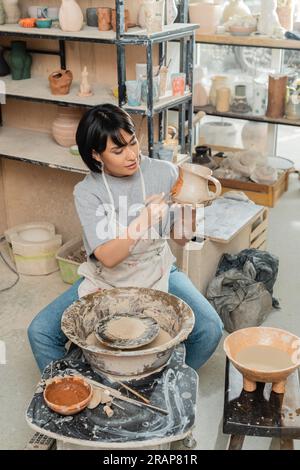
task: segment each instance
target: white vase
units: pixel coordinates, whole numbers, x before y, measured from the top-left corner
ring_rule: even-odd
[[[177,6],[175,0],[166,0],[166,24],[173,24],[177,16],[178,12]]]
[[[59,20],[60,26],[63,31],[72,32],[76,32],[80,31],[83,25],[83,19],[84,21],[83,13],[81,9],[75,0],[62,0],[62,4],[59,11]]]
[[[261,0],[261,13],[258,24],[258,32],[263,35],[272,36],[274,32],[280,25],[277,13],[276,11],[277,7],[277,0]]]
[[[244,17],[243,16],[251,15],[251,12],[249,8],[244,2],[243,0],[229,0],[229,3],[226,4],[223,13],[222,21],[225,23],[231,18],[234,16]]]
[[[18,4],[18,0],[3,0],[3,4],[6,16],[6,21],[4,21],[8,24],[13,24],[18,22],[21,16],[21,13]]]

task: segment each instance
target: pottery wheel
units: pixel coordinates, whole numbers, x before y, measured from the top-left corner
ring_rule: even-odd
[[[135,313],[133,314],[121,314],[104,317],[98,324],[95,330],[95,334],[98,340],[104,344],[113,348],[122,349],[134,349],[150,343],[159,335],[160,328],[157,322],[152,318],[139,313]]]

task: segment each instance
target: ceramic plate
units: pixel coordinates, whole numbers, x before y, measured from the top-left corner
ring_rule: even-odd
[[[133,314],[111,315],[103,318],[98,324],[95,329],[95,335],[100,342],[112,348],[121,349],[134,349],[150,343],[158,336],[160,329],[159,325],[156,320],[137,312]],[[134,320],[139,320],[139,325],[143,331],[134,338],[120,338],[113,336],[109,328],[116,322],[124,322],[128,319],[132,326]]]

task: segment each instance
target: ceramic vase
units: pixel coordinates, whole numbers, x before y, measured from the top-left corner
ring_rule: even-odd
[[[8,24],[13,24],[18,22],[21,16],[21,13],[18,4],[18,0],[2,0],[6,16],[6,21],[4,21]]]
[[[20,80],[27,79],[31,78],[31,69],[32,59],[31,55],[27,52],[26,47],[26,43],[23,41],[12,41],[11,46],[11,50],[8,55],[8,62],[10,67],[13,80]]]
[[[0,25],[5,24],[6,16],[3,4],[3,2],[4,1],[0,0]]]
[[[274,30],[278,27],[279,21],[278,16],[276,11],[277,5],[277,0],[261,0],[261,13],[258,24],[258,32],[263,35],[271,36],[274,34]]]
[[[4,57],[4,49],[1,45],[0,47],[0,76],[2,77],[10,74],[10,69]]]
[[[52,125],[52,134],[55,141],[60,145],[64,147],[70,147],[76,144],[76,133],[80,119],[82,115],[82,111],[77,109],[71,108],[60,108],[54,121]]]
[[[212,106],[216,106],[217,90],[220,88],[229,86],[228,85],[228,78],[225,76],[216,76],[212,77],[212,84],[210,89],[209,98],[209,102]]]
[[[231,18],[235,16],[243,17],[244,16],[251,15],[251,12],[249,8],[244,2],[243,0],[229,0],[229,1],[225,6],[223,13],[222,20],[225,23]]]
[[[81,9],[75,0],[62,0],[62,4],[59,11],[59,20],[60,26],[63,31],[70,32],[77,32],[82,29],[84,17]]]
[[[173,24],[177,16],[178,12],[177,6],[175,0],[166,0],[165,6],[166,10],[165,12],[166,14],[165,23],[169,25],[169,24]]]
[[[107,31],[111,29],[112,29],[112,23],[111,25],[112,15],[111,8],[101,7],[102,8],[98,8],[97,12],[98,28],[101,31]]]
[[[73,73],[69,70],[59,70],[50,74],[48,78],[51,91],[52,95],[65,95],[69,93],[73,78]]]
[[[197,31],[198,34],[214,34],[221,20],[223,9],[222,5],[210,3],[203,3],[190,3],[189,8],[189,15],[191,23],[199,24],[200,27]]]
[[[139,25],[143,28],[147,29],[148,33],[160,31],[162,30],[164,24],[164,20],[165,0],[143,0],[139,10],[138,21]]]
[[[252,107],[254,115],[258,115],[262,116],[265,115],[267,107],[267,101],[268,87],[267,82],[263,80],[256,79],[254,80],[253,103],[253,107]]]
[[[283,117],[285,113],[286,96],[287,86],[288,77],[285,75],[281,75],[273,75],[269,76],[268,99],[268,104],[266,116],[275,119]]]
[[[97,27],[98,25],[98,16],[97,12],[98,8],[92,7],[86,9],[86,16],[87,26],[93,27]]]

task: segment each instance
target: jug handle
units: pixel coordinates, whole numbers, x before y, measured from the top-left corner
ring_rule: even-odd
[[[222,192],[222,188],[221,184],[218,179],[215,178],[209,175],[207,179],[213,183],[216,187],[216,192],[212,193],[212,194],[209,199],[209,200],[213,200],[220,196]]]

